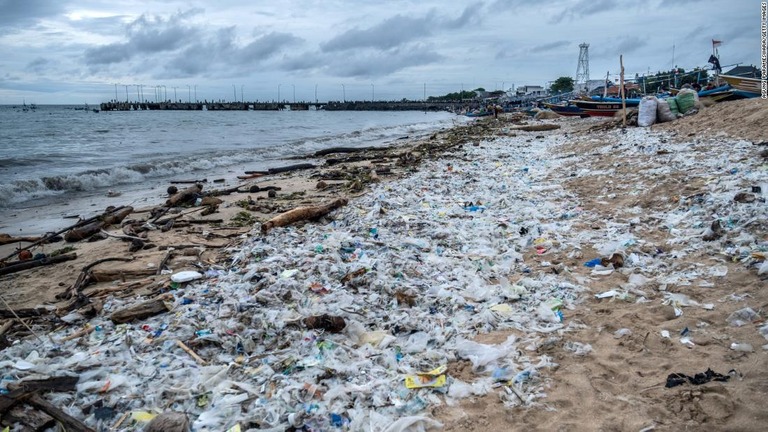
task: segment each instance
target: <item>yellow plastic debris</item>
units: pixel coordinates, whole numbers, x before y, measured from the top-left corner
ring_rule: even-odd
[[[138,422],[148,422],[155,418],[158,414],[142,411],[134,411],[131,415],[131,419]]]
[[[433,388],[437,388],[445,386],[447,380],[444,374],[447,370],[447,365],[443,365],[428,372],[421,372],[416,375],[407,375],[405,378],[405,384],[407,388],[412,389],[425,388],[429,387]]]

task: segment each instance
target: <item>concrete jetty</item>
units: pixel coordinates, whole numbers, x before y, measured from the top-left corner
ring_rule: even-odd
[[[316,110],[339,111],[455,111],[461,106],[455,102],[390,101],[342,101],[285,103],[271,102],[210,102],[206,101],[198,102],[119,102],[111,101],[100,104],[100,111],[137,111],[141,110],[158,111],[172,110],[189,111],[277,111],[284,110],[299,111]]]

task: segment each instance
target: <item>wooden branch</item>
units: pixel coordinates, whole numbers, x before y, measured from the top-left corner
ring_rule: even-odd
[[[0,245],[4,245],[19,242],[35,242],[40,241],[43,237],[13,237],[8,234],[4,233],[0,233]]]
[[[14,324],[14,320],[12,319],[8,319],[0,328],[0,336],[4,335],[13,325]]]
[[[139,320],[163,313],[168,312],[169,310],[162,298],[156,298],[118,311],[112,314],[109,318],[116,324],[127,323],[137,319]]]
[[[156,269],[110,269],[108,270],[92,270],[91,273],[97,282],[109,282],[120,279],[124,281],[127,278],[135,278],[155,275]]]
[[[22,250],[26,250],[45,242],[50,239],[60,234],[75,228],[85,225],[101,218],[104,215],[99,215],[88,219],[84,220],[72,225],[58,231],[45,236],[39,240],[21,249],[15,251],[0,261],[4,261],[11,257],[15,255]],[[125,206],[120,206],[107,213],[117,212],[123,209]]]
[[[166,201],[166,207],[173,207],[186,202],[191,201],[197,198],[197,196],[201,194],[203,188],[202,184],[194,184],[196,185],[184,189],[178,192],[171,197]]]
[[[28,397],[25,401],[30,405],[46,413],[61,423],[67,432],[95,432],[95,430],[90,428],[83,423],[54,406],[39,395],[35,393]]]
[[[299,221],[316,219],[325,215],[338,208],[347,204],[347,199],[341,198],[335,200],[330,203],[324,205],[307,207],[299,207],[283,213],[271,219],[262,225],[261,229],[263,233],[267,233],[272,228],[285,226]]]
[[[142,242],[147,239],[126,235],[120,235],[112,234],[102,229],[100,231],[105,235],[109,237],[115,238],[123,240],[132,241],[137,240]]]
[[[203,359],[185,344],[181,341],[180,340],[176,340],[176,344],[186,352],[198,362],[199,364],[204,365],[206,364],[206,361]]]
[[[174,251],[175,250],[171,249],[166,254],[158,266],[156,271],[156,275],[160,275],[164,267],[173,256],[174,255]]]
[[[133,211],[133,207],[127,206],[128,207],[123,207],[118,211],[108,212],[98,217],[99,219],[83,226],[69,230],[64,237],[67,242],[76,242],[88,238],[97,233],[104,228],[110,225],[119,223]]]
[[[306,163],[301,163],[303,164],[298,164],[268,169],[269,174],[274,174],[287,172],[306,169],[312,169],[316,167],[314,164]]]
[[[315,157],[322,156],[335,153],[350,153],[367,151],[374,150],[378,149],[375,147],[361,147],[357,148],[353,147],[333,147],[331,148],[325,149],[317,151],[314,154]],[[378,148],[379,151],[384,149]]]
[[[0,275],[10,274],[29,269],[44,266],[51,265],[75,259],[77,258],[77,254],[73,253],[39,259],[20,262],[3,267],[0,267]]]
[[[55,311],[47,308],[41,307],[36,308],[10,309],[0,309],[0,318],[22,318],[37,317],[49,315],[54,313]]]
[[[83,267],[80,274],[74,284],[67,290],[55,296],[59,299],[70,299],[74,295],[79,293],[94,280],[93,276],[90,273],[91,268],[104,262],[115,261],[121,261],[128,262],[133,260],[133,258],[115,257],[111,257],[105,258],[93,262]]]

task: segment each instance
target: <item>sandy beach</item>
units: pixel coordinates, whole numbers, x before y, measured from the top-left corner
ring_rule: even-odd
[[[142,249],[132,252],[121,226],[108,227],[105,240],[42,244],[30,252],[50,254],[70,245],[77,259],[0,276],[4,329],[1,360],[7,390],[26,380],[79,375],[77,390],[42,393],[53,404],[93,429],[141,430],[148,420],[134,413],[186,412],[195,430],[226,430],[236,425],[243,430],[556,430],[595,431],[764,430],[768,417],[761,405],[768,394],[766,305],[768,193],[768,105],[757,99],[718,104],[687,118],[649,128],[619,127],[615,121],[571,118],[537,121],[517,115],[486,118],[385,150],[326,155],[322,167],[255,178],[238,185],[205,184],[202,190],[239,186],[237,192],[221,196],[216,212],[201,217],[204,207],[186,206],[165,215],[179,216],[167,232],[151,225]],[[343,197],[350,202],[323,217],[261,232],[262,223],[295,207],[323,205]],[[161,299],[169,310],[119,324],[110,316],[135,304]],[[120,258],[91,267],[107,275],[65,300],[60,297],[76,284],[83,268],[103,258]],[[443,365],[444,382],[408,390],[402,382]],[[669,374],[697,375],[711,369],[724,379],[667,387]],[[346,323],[340,331],[311,324],[307,316],[340,316]],[[173,283],[170,276],[185,271],[198,271],[204,278],[187,283]],[[144,223],[155,218],[148,207],[130,213],[126,219]],[[1,418],[3,426],[20,423],[19,404]],[[1,258],[30,243],[14,242],[0,247]],[[179,340],[200,359],[172,346]],[[20,324],[10,310],[28,313]]]

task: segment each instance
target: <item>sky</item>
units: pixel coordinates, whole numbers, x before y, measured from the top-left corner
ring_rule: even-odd
[[[722,66],[738,63],[760,65],[760,0],[487,0],[465,1],[445,0],[215,0],[0,0],[0,104],[96,104],[113,99],[180,100],[299,100],[384,100],[415,99],[482,87],[490,91],[530,85],[546,86],[560,76],[576,77],[581,42],[589,44],[589,70],[592,80],[610,75],[618,80],[620,54],[628,77],[679,67],[706,67],[714,39],[723,41],[718,49]]]

